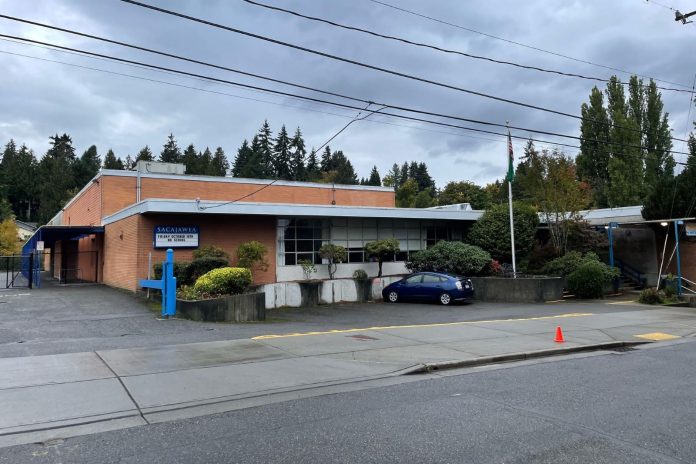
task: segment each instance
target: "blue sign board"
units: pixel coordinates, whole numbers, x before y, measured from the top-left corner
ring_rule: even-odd
[[[154,248],[197,248],[199,245],[199,226],[165,226],[163,225],[154,227],[154,240],[153,242]]]

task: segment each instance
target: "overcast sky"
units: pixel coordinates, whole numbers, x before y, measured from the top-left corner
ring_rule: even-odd
[[[356,112],[46,49],[0,41],[0,143],[12,138],[33,148],[39,158],[47,150],[49,134],[68,132],[79,154],[94,143],[103,157],[109,147],[119,156],[134,155],[147,143],[157,155],[168,134],[173,132],[182,148],[192,142],[198,148],[223,146],[231,162],[243,139],[252,137],[265,118],[275,133],[284,123],[290,132],[300,125],[308,147],[320,145],[355,116]],[[115,0],[0,0],[2,13],[77,30],[361,98],[471,118],[575,135],[579,133],[579,121],[380,73],[147,10]],[[393,4],[469,28],[577,58],[692,87],[696,70],[696,26],[676,24],[670,9],[642,0],[569,0],[445,1],[385,0]],[[601,83],[526,70],[423,49],[317,23],[254,6],[240,0],[168,1],[149,2],[255,33],[391,69],[474,90],[578,115],[593,85],[604,87]],[[331,143],[332,149],[342,149],[362,177],[376,164],[383,176],[394,162],[425,161],[439,187],[452,180],[470,180],[483,184],[503,176],[506,170],[505,138],[375,116],[352,125]],[[515,45],[401,12],[367,0],[262,0],[268,3],[346,24],[479,55],[608,79],[612,71]],[[314,94],[229,73],[0,19],[1,32],[320,98]],[[690,94],[664,91],[663,96],[675,137],[684,138]],[[176,86],[14,55],[9,52],[181,85]],[[696,4],[688,0],[662,0],[660,4],[692,12]],[[521,154],[523,142],[515,142],[516,154]],[[682,142],[675,142],[675,149],[682,151]],[[575,156],[577,150],[569,147],[566,152]]]

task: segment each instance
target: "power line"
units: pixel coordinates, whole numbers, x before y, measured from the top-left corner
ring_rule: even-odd
[[[457,120],[498,127],[507,127],[506,125],[439,113],[405,107],[397,105],[377,102],[340,93],[325,90],[249,72],[191,58],[124,42],[46,24],[15,17],[0,14],[0,18],[16,21],[84,37],[130,48],[205,66],[210,67],[289,86],[359,102],[366,104],[372,103],[398,110]],[[65,47],[49,44],[45,45],[49,47],[59,47],[67,53],[91,53],[84,51],[69,52]],[[565,135],[548,132],[540,131],[536,133],[563,137]],[[513,129],[537,132],[529,129],[512,126]],[[129,66],[144,67],[140,64],[136,65],[127,63]],[[106,58],[96,57],[100,59]]]
[[[124,2],[162,13],[189,20],[213,27],[291,48],[343,62],[416,81],[433,85],[506,103],[581,120],[581,116],[509,99],[471,90],[413,75],[373,65],[304,47],[235,28],[181,13],[132,0],[120,0]],[[639,129],[622,126],[612,123],[606,123],[592,120],[592,121],[635,132],[644,133]]]
[[[357,27],[344,25],[327,19],[303,14],[295,11],[266,4],[250,0],[242,0],[252,5],[288,14],[309,20],[324,23],[335,27],[358,32],[385,39],[399,42],[419,47],[430,49],[449,54],[455,54],[474,59],[530,70],[593,81],[605,82],[611,82],[608,78],[590,76],[550,69],[503,60],[493,58],[441,47],[434,45],[414,41],[400,37],[388,35]],[[688,93],[691,90],[657,86],[658,89],[662,90]],[[628,83],[620,82],[624,85],[628,85]]]
[[[121,63],[125,63],[177,74],[213,82],[225,84],[313,102],[326,104],[349,109],[358,110],[362,108],[347,104],[310,97],[233,81],[191,72],[113,56],[49,43],[10,35],[0,34],[0,38],[6,38],[29,43],[44,45],[60,49],[113,60]],[[380,114],[397,118],[472,131],[497,135],[506,135],[501,133],[481,129],[446,123],[438,121],[399,114],[384,112]],[[573,136],[545,131],[510,126],[511,129],[578,140],[582,137]],[[588,141],[624,147],[648,150],[643,145],[632,145],[615,142],[590,139],[583,139]],[[531,138],[512,136],[518,138],[571,147],[576,146],[560,143],[551,142]],[[475,123],[493,126],[503,126],[495,123],[481,121]],[[688,154],[684,152],[668,151],[667,153]],[[385,107],[394,107],[384,103]],[[457,120],[462,118],[450,117]],[[418,110],[409,110],[416,112]]]
[[[635,75],[644,78],[652,79],[655,81],[688,88],[689,86],[685,84],[665,80],[633,72],[610,66],[597,63],[563,54],[520,42],[497,36],[453,23],[437,18],[433,17],[378,0],[367,0],[380,5],[435,22],[463,30],[508,43],[566,59],[606,69],[631,75]]]

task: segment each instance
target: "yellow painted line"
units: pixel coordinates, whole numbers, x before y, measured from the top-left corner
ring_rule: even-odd
[[[256,340],[274,339],[295,337],[359,332],[396,329],[420,328],[471,325],[486,323],[549,320],[564,318],[592,316],[594,313],[569,313],[560,315],[525,318],[502,319],[477,321],[469,321],[445,323],[423,324],[387,326],[379,326],[362,328],[342,329],[337,329],[325,331],[320,331],[299,333],[295,333],[272,335],[263,335],[250,338]]]
[[[614,305],[619,305],[634,304],[638,303],[637,301],[633,300],[624,300],[626,301],[608,302],[605,304]]]
[[[566,302],[567,300],[562,299],[560,300],[553,300],[544,302],[547,304],[551,304],[556,303]]]
[[[654,341],[660,341],[677,339],[682,337],[664,333],[657,332],[653,333],[649,333],[645,334],[635,335],[636,337]]]

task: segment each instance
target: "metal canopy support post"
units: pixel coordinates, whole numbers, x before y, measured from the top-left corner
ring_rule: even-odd
[[[679,232],[679,225],[684,221],[674,221],[675,245],[677,264],[677,295],[680,296],[682,295],[682,288],[681,265],[680,255]]]
[[[608,226],[609,253],[609,263],[610,267],[614,267],[614,253],[613,232],[613,228],[618,227],[618,223],[614,222],[610,222]]]

